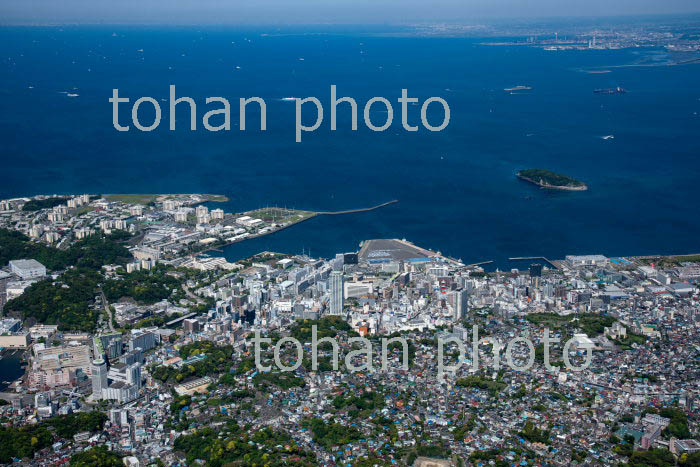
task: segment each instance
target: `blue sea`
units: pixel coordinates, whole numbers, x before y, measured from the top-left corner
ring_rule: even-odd
[[[11,383],[20,378],[24,374],[24,370],[22,367],[22,352],[9,350],[7,351],[3,350],[0,354],[0,392],[4,391],[9,387]]]
[[[491,260],[503,268],[511,256],[543,256],[554,259],[569,254],[645,255],[700,252],[700,219],[696,208],[700,192],[700,65],[668,66],[669,54],[661,49],[550,51],[522,46],[486,46],[480,38],[396,37],[379,31],[324,28],[168,28],[109,26],[88,27],[0,27],[0,198],[53,193],[221,193],[230,196],[226,211],[241,211],[275,205],[313,210],[340,210],[367,207],[398,198],[399,203],[376,211],[340,216],[322,216],[264,238],[229,246],[224,255],[234,259],[265,250],[326,256],[357,249],[362,239],[400,237],[471,263]],[[190,131],[187,105],[178,106],[177,132],[168,130],[168,104],[164,101],[161,126],[151,132],[117,132],[112,125],[112,88],[132,102],[121,106],[121,124],[129,124],[130,106],[140,96],[168,99],[168,85],[176,84],[178,96],[191,96],[198,104],[199,131]],[[443,132],[404,132],[397,100],[403,88],[422,101],[434,95],[446,99],[451,109],[451,122]],[[586,181],[588,192],[550,192],[515,179],[518,169],[547,168]],[[294,141],[294,103],[282,98],[317,96],[325,106],[326,118],[318,131],[304,134],[301,144]],[[373,96],[382,96],[394,102],[394,124],[382,134],[369,131],[362,122],[362,106]],[[201,128],[208,96],[224,96],[232,103],[232,130],[213,133]],[[238,129],[238,98],[260,96],[267,102],[267,131],[256,130],[257,116],[251,111],[246,132]],[[338,107],[338,131],[330,130],[330,84],[338,85],[338,95],[356,98],[360,112],[359,130],[351,132],[348,106]],[[594,88],[625,87],[627,94],[598,95]],[[427,117],[437,125],[443,116],[439,106],[431,106]],[[419,106],[409,106],[409,124],[420,124]],[[531,85],[532,91],[510,94],[503,88]],[[370,115],[378,122],[387,117],[378,104]],[[152,118],[145,103],[140,117],[147,123]],[[589,71],[604,69],[612,72],[592,75]]]

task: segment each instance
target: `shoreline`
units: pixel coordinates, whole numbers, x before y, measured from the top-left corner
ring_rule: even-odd
[[[341,215],[365,212],[374,211],[399,202],[399,200],[396,199],[370,207],[338,211],[304,211],[311,213],[311,214],[300,219],[282,226],[270,231],[253,235],[229,242],[225,242],[209,249],[204,250],[200,253],[206,253],[215,251],[218,252],[223,253],[223,248],[249,240],[271,235],[291,227],[319,216]],[[254,210],[242,214],[245,214],[256,211]]]
[[[216,252],[223,253],[222,249],[235,244],[273,234],[321,215],[337,215],[367,212],[380,209],[399,202],[399,200],[395,199],[371,207],[334,211],[306,211],[296,210],[308,214],[304,217],[266,232],[253,235],[233,241],[225,241],[200,250],[197,254]],[[619,256],[636,260],[641,260],[681,258],[685,258],[689,261],[694,261],[696,257],[700,257],[700,253],[689,254],[685,253],[665,254],[642,254]],[[222,202],[228,198],[223,195],[218,195],[193,193],[181,195],[172,194],[128,195],[104,195],[102,196],[153,197],[188,196],[193,195],[209,198],[199,202]],[[586,191],[589,187],[584,183],[581,187],[558,186],[543,184],[517,173],[517,177],[522,180],[547,189],[555,189],[569,191]],[[529,256],[525,257],[508,257],[507,260],[541,259],[557,268],[557,261],[541,256]],[[9,200],[22,200],[39,198],[49,198],[57,196],[71,197],[76,195],[40,195],[10,198]],[[468,266],[478,266],[496,263],[501,261],[490,259],[468,264]],[[444,258],[456,262],[463,262],[448,255],[440,254]],[[119,200],[127,204],[139,204],[133,199],[127,201]],[[251,210],[241,214],[251,213],[259,210]]]
[[[20,349],[4,348],[0,354],[0,368],[2,368],[3,374],[2,378],[0,378],[0,392],[12,392],[12,389],[16,382],[21,380],[27,375],[27,368],[22,368],[25,361],[25,353],[28,349]]]

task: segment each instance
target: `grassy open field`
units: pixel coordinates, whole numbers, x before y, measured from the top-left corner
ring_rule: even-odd
[[[660,256],[658,257],[648,257],[640,258],[639,261],[644,264],[653,264],[659,268],[676,266],[684,262],[700,262],[700,254],[692,254],[690,255]]]
[[[137,204],[146,205],[153,202],[166,200],[166,199],[186,196],[188,195],[168,194],[108,194],[103,196],[107,201],[120,202],[128,204]],[[227,197],[223,195],[209,194],[203,194],[202,196],[206,197],[209,202],[224,202],[229,201]]]
[[[153,202],[157,199],[158,195],[154,194],[111,194],[109,195],[104,195],[104,197],[107,201],[114,202],[122,202],[128,204],[139,204],[146,205]]]
[[[312,211],[305,211],[273,207],[246,212],[245,214],[251,217],[260,219],[269,223],[290,223],[299,222],[315,216],[317,214]]]

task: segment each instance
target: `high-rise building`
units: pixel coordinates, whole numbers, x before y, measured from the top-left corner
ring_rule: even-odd
[[[332,271],[329,279],[330,297],[330,315],[341,315],[343,310],[344,298],[343,294],[344,288],[343,277],[343,273],[339,271]]]
[[[346,253],[342,256],[344,256],[344,264],[349,265],[353,265],[358,264],[358,254],[356,253]]]
[[[156,346],[158,339],[157,335],[155,333],[147,331],[146,332],[140,330],[136,331],[132,331],[128,345],[128,350],[131,351],[135,350],[136,348],[140,348],[144,351],[150,350]]]
[[[111,360],[119,357],[123,353],[122,336],[119,332],[97,335],[93,339],[93,350],[96,358],[102,357],[106,357]]]
[[[529,272],[532,284],[537,288],[540,284],[540,280],[542,276],[542,272],[543,268],[542,264],[531,264],[529,268]]]
[[[541,277],[543,268],[542,264],[531,264],[529,268],[530,277]]]
[[[454,317],[455,321],[458,321],[464,317],[467,311],[468,303],[468,294],[467,290],[463,289],[459,289],[453,292],[455,294],[454,299]]]
[[[199,321],[196,319],[185,319],[183,322],[183,328],[184,332],[190,334],[199,332],[201,327]]]
[[[543,290],[543,294],[545,297],[550,298],[554,296],[554,286],[550,283],[548,282],[543,285],[542,290]]]
[[[142,363],[144,359],[143,356],[142,350],[139,346],[134,349],[124,354],[119,357],[119,363],[130,365],[134,363]]]
[[[108,378],[107,380],[108,371],[106,363],[104,359],[100,358],[92,361],[92,381],[93,399],[102,399],[102,395],[103,389],[108,387]]]
[[[133,363],[128,365],[126,364],[118,363],[113,365],[112,365],[108,373],[108,377],[115,385],[119,386],[117,383],[121,382],[125,385],[132,385],[137,389],[141,389],[141,367],[140,363]]]

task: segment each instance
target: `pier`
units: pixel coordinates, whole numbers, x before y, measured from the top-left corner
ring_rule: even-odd
[[[362,212],[366,212],[376,210],[387,206],[393,204],[398,203],[398,200],[395,199],[372,207],[355,209],[350,210],[338,211],[326,211],[316,212],[317,215],[337,215],[357,213]]]
[[[551,261],[545,257],[541,256],[530,256],[526,257],[511,257],[507,259],[510,261],[535,260],[542,260],[544,261],[552,267],[556,269],[560,269],[559,264],[558,266],[555,262]]]
[[[206,252],[214,251],[223,252],[224,247],[237,243],[273,234],[298,224],[309,220],[315,217],[323,215],[340,215],[365,212],[373,211],[399,202],[395,199],[372,207],[354,209],[339,211],[307,211],[312,214],[293,222],[285,224],[264,233],[257,233],[250,236],[225,243],[214,248],[210,248],[203,251]],[[243,214],[249,214],[256,211],[249,211]]]

